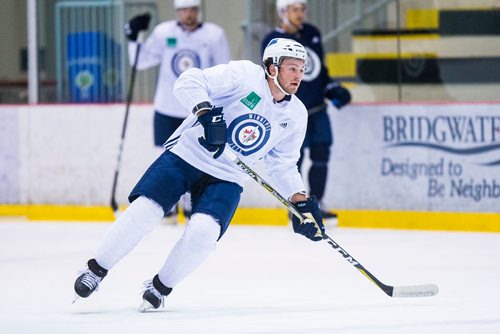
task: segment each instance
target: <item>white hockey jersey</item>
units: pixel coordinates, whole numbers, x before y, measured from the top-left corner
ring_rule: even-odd
[[[145,69],[153,66],[160,65],[158,80],[154,101],[154,109],[163,114],[179,118],[184,118],[188,115],[186,110],[172,94],[174,83],[181,73],[190,68],[207,68],[215,65],[229,62],[231,57],[227,40],[224,30],[216,24],[204,22],[196,29],[192,31],[185,31],[175,20],[161,23],[157,25],[141,47],[137,66],[138,70]],[[137,43],[131,41],[128,46],[130,65],[134,62]]]
[[[183,73],[175,83],[174,94],[190,114],[166,142],[165,147],[193,166],[217,178],[237,183],[242,186],[249,177],[233,162],[223,155],[216,159],[198,142],[198,138],[204,136],[204,129],[191,112],[196,105],[204,101],[210,101],[215,107],[222,107],[228,130],[228,142],[225,149],[231,149],[245,164],[252,165],[261,159],[264,159],[270,182],[284,197],[289,198],[294,194],[306,190],[296,164],[298,160],[307,125],[307,110],[299,99],[292,94],[290,101],[275,102],[261,67],[249,61],[242,60],[206,69],[192,69]]]

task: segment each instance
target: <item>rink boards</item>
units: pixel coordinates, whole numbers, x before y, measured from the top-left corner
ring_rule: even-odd
[[[450,103],[420,104],[359,104],[350,106],[339,112],[331,110],[335,139],[325,200],[325,204],[339,214],[339,225],[344,226],[485,231],[500,231],[500,162],[498,155],[500,148],[500,103]],[[108,206],[124,111],[123,104],[82,104],[78,105],[0,106],[0,216],[18,216],[24,219],[41,220],[113,221],[112,213]],[[159,152],[152,147],[152,105],[132,105],[124,149],[117,194],[120,203],[125,206],[128,192]],[[286,213],[275,199],[250,180],[242,198],[241,205],[233,222],[239,224],[289,224]],[[266,176],[263,166],[256,166],[257,171]]]

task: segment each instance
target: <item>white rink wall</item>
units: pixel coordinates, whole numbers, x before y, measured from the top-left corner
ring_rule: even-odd
[[[0,194],[0,202],[9,203],[78,204],[92,205],[108,203],[109,199],[121,131],[124,107],[118,105],[63,105],[17,106],[2,107],[0,114],[1,124],[10,123],[11,135],[7,137],[4,133],[0,134],[2,142],[11,142],[9,156],[1,155],[3,187],[10,189],[8,198]],[[122,161],[123,169],[120,178],[120,188],[132,183],[154,157],[151,141],[150,126],[150,108],[145,106],[133,106],[131,111]],[[120,190],[120,199],[124,192]]]
[[[22,105],[0,106],[0,204],[36,204],[109,205],[111,190],[120,142],[125,106],[121,104],[76,104],[74,105],[48,105],[30,106]],[[123,151],[117,191],[117,201],[126,205],[128,193],[161,151],[153,146],[153,106],[149,104],[131,105]],[[242,206],[279,207],[269,194],[250,183],[242,200]]]
[[[369,209],[468,212],[500,212],[500,114],[500,103],[469,103],[465,104],[388,104],[352,105],[339,112],[332,110],[335,142],[325,200],[328,206],[343,209]],[[78,105],[0,106],[0,204],[48,204],[107,205],[109,201],[125,109],[124,104],[98,105]],[[131,106],[117,193],[119,202],[125,204],[128,193],[145,170],[160,152],[153,147],[152,130],[153,107],[149,103]],[[280,207],[279,203],[250,179],[242,199],[242,207]],[[261,165],[255,168],[266,177]]]

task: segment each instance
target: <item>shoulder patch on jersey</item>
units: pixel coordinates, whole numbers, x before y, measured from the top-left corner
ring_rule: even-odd
[[[253,110],[258,103],[260,102],[261,98],[261,97],[254,92],[252,91],[251,93],[244,98],[240,100],[243,104],[251,110]]]
[[[167,47],[171,48],[175,48],[177,43],[177,39],[174,37],[169,37],[167,38],[166,39],[166,43]]]

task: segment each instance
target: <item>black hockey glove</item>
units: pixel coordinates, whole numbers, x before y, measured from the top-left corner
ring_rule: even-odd
[[[333,105],[338,109],[340,109],[351,102],[351,95],[349,91],[345,87],[341,86],[338,82],[333,80],[326,86],[325,92],[325,96],[330,99]]]
[[[147,30],[148,29],[151,16],[148,12],[144,14],[133,17],[128,23],[127,22],[124,26],[125,33],[127,37],[130,41],[136,41],[138,37],[139,32],[143,30]]]
[[[198,121],[201,123],[204,128],[204,137],[199,137],[198,140],[201,145],[210,152],[215,152],[212,158],[216,159],[223,153],[227,139],[227,129],[226,124],[222,110],[222,107],[214,108],[198,117]]]
[[[323,239],[323,234],[325,233],[325,229],[324,225],[322,221],[323,218],[320,210],[318,202],[312,198],[309,198],[305,201],[300,201],[295,203],[296,208],[302,213],[304,213],[308,218],[312,218],[313,222],[301,222],[296,216],[292,215],[292,222],[293,228],[295,233],[301,234],[310,239],[314,241],[319,241]]]

